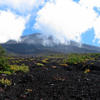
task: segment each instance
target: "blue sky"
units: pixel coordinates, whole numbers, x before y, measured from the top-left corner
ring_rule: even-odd
[[[12,0],[4,0],[6,1],[0,0],[0,21],[5,25],[0,24],[0,26],[2,30],[0,33],[1,40],[0,42],[2,43],[7,41],[10,39],[19,40],[22,35],[26,35],[34,33],[41,33],[45,36],[53,36],[55,39],[56,40],[62,43],[65,43],[65,41],[69,41],[72,40],[78,42],[84,43],[92,45],[100,46],[100,31],[98,27],[99,27],[100,15],[100,5],[99,7],[100,2],[98,2],[95,0],[72,0],[74,1],[68,0],[44,0],[44,2],[40,0],[37,3],[37,0],[29,0],[27,3],[27,0],[21,0],[23,1],[15,0],[15,2]],[[9,22],[4,22],[7,20]],[[2,35],[3,33],[3,37]]]

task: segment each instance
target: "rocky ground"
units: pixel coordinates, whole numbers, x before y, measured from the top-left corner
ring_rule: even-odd
[[[62,59],[63,58],[49,58],[49,59],[41,57],[17,57],[9,60],[10,64],[15,64],[19,65],[23,63],[26,65],[28,65],[30,70],[28,73],[26,73],[19,71],[11,75],[1,74],[0,75],[0,79],[2,78],[6,78],[12,81],[12,84],[9,86],[5,85],[0,83],[0,100],[100,100],[100,59],[96,59],[95,61],[89,61],[83,64],[66,64],[61,63]]]

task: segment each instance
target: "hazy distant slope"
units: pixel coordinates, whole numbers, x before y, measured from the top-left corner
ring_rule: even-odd
[[[43,45],[44,41],[42,37],[41,38],[41,34],[37,33],[39,34],[32,34],[27,36],[23,36],[21,39],[21,42],[17,43],[16,41],[11,40],[4,44],[1,45],[8,51],[8,52],[18,54],[24,54],[22,55],[27,54],[32,55],[46,53],[54,53],[52,52],[56,53],[54,52],[69,53],[90,53],[94,52],[94,53],[98,52],[96,53],[100,52],[100,48],[98,47],[88,45],[84,44],[83,43],[81,47],[79,46],[78,45],[76,42],[71,42],[71,44],[69,45],[63,45],[59,44],[59,45],[54,44],[52,38],[50,38],[52,37],[48,38],[49,43],[50,41],[52,45],[53,43],[52,47],[51,45],[49,46],[45,46]]]

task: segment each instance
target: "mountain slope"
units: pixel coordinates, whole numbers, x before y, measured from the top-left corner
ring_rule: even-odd
[[[15,41],[11,40],[4,44],[1,45],[10,53],[20,54],[25,55],[25,54],[28,55],[35,55],[39,54],[54,53],[96,53],[100,52],[100,48],[98,47],[88,45],[84,44],[83,43],[80,47],[78,43],[72,41],[69,45],[57,44],[56,45],[53,41],[53,39],[54,38],[50,37],[48,39],[47,38],[45,42],[45,40],[41,34],[37,33],[38,34],[33,34],[26,36],[21,37],[21,42],[18,42],[18,43]],[[51,44],[49,45],[44,45],[46,46],[42,45],[45,43],[48,42],[48,44]]]

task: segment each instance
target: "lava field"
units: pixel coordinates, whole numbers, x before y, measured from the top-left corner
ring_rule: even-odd
[[[8,86],[0,83],[0,100],[100,100],[100,58],[93,60],[89,60],[84,63],[80,63],[70,64],[65,62],[66,58],[60,57],[10,57],[9,59],[9,63],[12,65],[19,65],[24,64],[28,66],[29,66],[29,72],[25,73],[20,71],[18,71],[10,75],[4,74],[0,74],[0,79],[2,79],[2,78],[11,80],[12,84]]]

